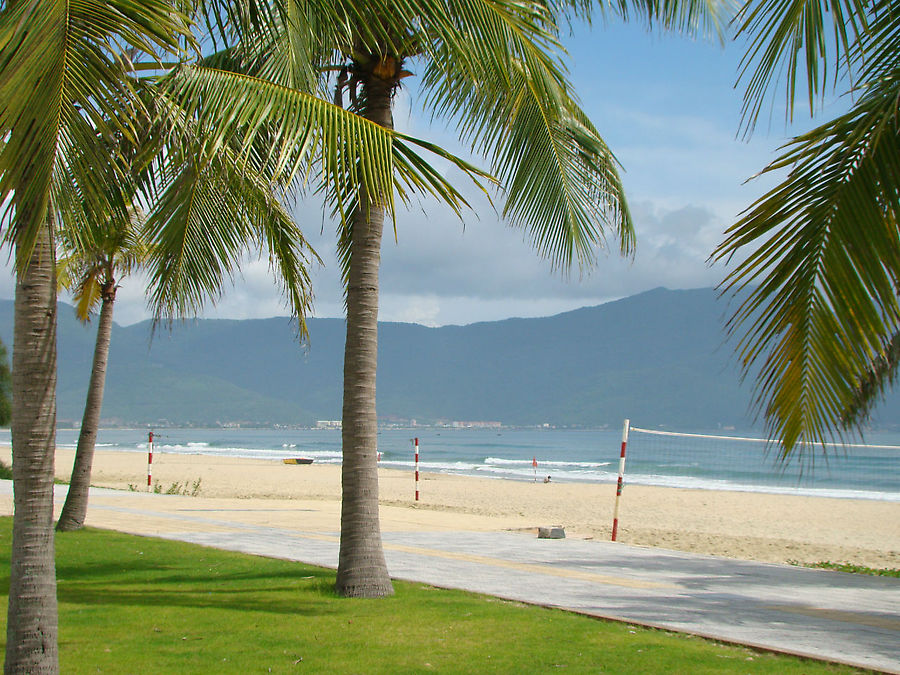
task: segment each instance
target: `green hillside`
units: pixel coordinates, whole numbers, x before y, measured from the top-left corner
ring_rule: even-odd
[[[443,420],[496,420],[508,425],[615,425],[628,416],[638,424],[689,429],[749,426],[750,385],[740,384],[730,346],[724,343],[721,321],[725,309],[713,289],[674,291],[658,289],[625,299],[545,318],[509,320],[436,328],[386,322],[381,325],[377,412],[382,419],[415,419],[421,423]],[[306,424],[340,417],[344,322],[339,319],[311,319],[309,344],[298,343],[295,327],[286,317],[261,320],[202,320],[176,325],[171,332],[158,331],[151,343],[150,322],[114,327],[103,418],[121,423],[211,424],[235,422],[262,424]],[[80,420],[93,348],[94,328],[77,323],[72,308],[61,304],[59,327],[59,420]],[[12,344],[12,301],[0,301],[0,338]],[[883,426],[899,418],[900,398],[892,395],[880,411]]]

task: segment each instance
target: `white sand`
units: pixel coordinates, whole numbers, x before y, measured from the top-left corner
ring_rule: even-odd
[[[876,567],[900,567],[900,503],[891,502],[638,486],[625,486],[620,509],[619,540],[628,543],[763,561],[849,562]],[[413,473],[384,469],[380,471],[381,518],[383,530],[418,529],[496,530],[533,528],[561,524],[569,536],[604,539],[610,536],[615,490],[613,484],[533,483],[439,474],[424,474],[420,483],[420,501],[415,503]],[[340,467],[335,465],[290,466],[274,461],[156,453],[153,462],[153,478],[165,489],[178,482],[190,492],[193,483],[200,478],[199,498],[214,508],[217,500],[239,498],[265,504],[268,523],[290,517],[288,506],[302,500],[304,511],[333,529],[339,524]],[[144,454],[97,451],[91,484],[106,487],[146,490],[147,458]],[[57,451],[57,477],[68,480],[75,451]],[[9,463],[11,450],[0,447],[0,458]]]

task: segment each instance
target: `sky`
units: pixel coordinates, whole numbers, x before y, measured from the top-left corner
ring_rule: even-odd
[[[711,39],[693,39],[611,20],[578,27],[564,39],[572,83],[580,103],[622,165],[624,182],[638,237],[634,260],[622,260],[614,250],[600,254],[595,269],[565,275],[540,258],[520,231],[505,225],[492,205],[473,188],[461,183],[474,208],[462,220],[433,202],[424,201],[397,215],[395,236],[386,224],[380,282],[380,319],[433,326],[555,314],[584,306],[596,305],[661,286],[676,289],[717,286],[728,268],[707,263],[710,255],[738,214],[775,183],[771,177],[747,181],[776,157],[775,152],[797,128],[810,125],[807,114],[789,129],[777,104],[748,141],[740,135],[742,89],[735,86],[743,46]],[[320,204],[300,201],[293,210],[307,237],[325,264],[312,269],[315,317],[343,316],[343,297],[335,254],[335,226],[323,217]],[[209,318],[260,318],[288,314],[266,262],[250,256],[227,294],[202,314]],[[432,123],[413,87],[397,93],[394,116],[397,129],[464,153],[454,130],[441,121]],[[141,278],[123,280],[115,307],[116,322],[125,325],[148,318]],[[13,298],[14,280],[8,268],[0,277],[0,298]]]

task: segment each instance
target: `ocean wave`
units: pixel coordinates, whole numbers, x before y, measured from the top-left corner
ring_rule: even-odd
[[[587,469],[604,467],[613,464],[609,461],[605,462],[584,462],[557,460],[542,460],[538,459],[537,464],[538,468],[543,467],[578,467]],[[487,457],[484,461],[485,465],[508,466],[526,466],[530,468],[534,468],[534,460],[520,459],[509,459],[494,457]]]
[[[418,462],[419,470],[424,472],[445,473],[467,473],[476,471],[476,465],[469,462]],[[386,468],[415,469],[415,462],[411,461],[402,461],[398,460],[382,459],[379,465]]]
[[[639,474],[630,475],[626,474],[625,479],[626,491],[628,484],[665,487],[774,494],[850,499],[863,499],[881,501],[900,502],[900,493],[894,492],[859,490],[839,488],[823,487],[786,486],[750,484],[725,479],[701,478],[686,476],[643,475]]]
[[[516,469],[511,467],[503,468],[499,466],[483,465],[476,470],[477,475],[488,475],[499,478],[511,478],[519,480],[529,480],[542,479],[548,475],[551,476],[551,480],[559,482],[585,482],[590,483],[615,481],[617,477],[615,473],[585,468],[578,470],[571,470],[535,471],[531,468]]]
[[[327,450],[312,450],[301,448],[297,451],[292,451],[288,453],[284,450],[278,452],[278,457],[287,456],[295,456],[295,455],[315,458],[328,459],[336,459],[340,460],[343,454],[339,451]]]

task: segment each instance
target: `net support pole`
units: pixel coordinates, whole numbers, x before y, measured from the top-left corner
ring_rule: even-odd
[[[153,443],[154,434],[150,430],[148,437],[148,461],[147,480],[147,484],[148,492],[151,492],[152,474]]]
[[[621,446],[618,475],[612,530],[611,541],[617,541],[618,521],[619,507],[623,484],[625,465],[627,441],[630,423],[629,419],[624,420]]]
[[[414,440],[415,466],[415,501],[419,501],[419,439],[416,437]]]

